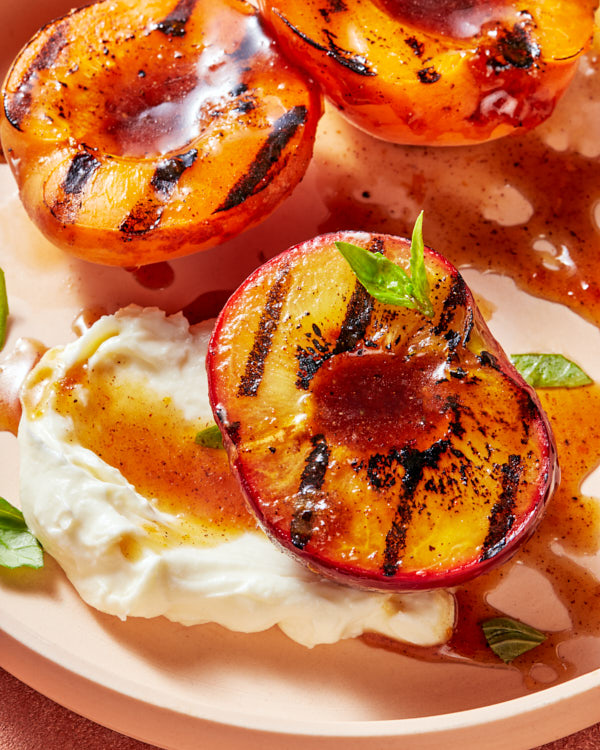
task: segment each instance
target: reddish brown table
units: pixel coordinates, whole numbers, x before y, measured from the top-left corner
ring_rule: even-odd
[[[83,718],[48,699],[22,683],[0,668],[0,750],[109,750],[152,750],[152,746],[121,735]],[[543,746],[543,750],[600,750],[600,723],[589,729]]]

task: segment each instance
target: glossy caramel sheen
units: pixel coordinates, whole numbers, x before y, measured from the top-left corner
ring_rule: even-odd
[[[318,406],[316,415],[317,431],[326,431],[340,443],[347,441],[360,447],[393,445],[399,434],[410,435],[415,442],[421,442],[423,434],[443,424],[442,435],[452,418],[451,412],[440,412],[439,404],[443,399],[444,384],[438,383],[440,363],[432,353],[416,357],[405,358],[389,353],[362,349],[358,352],[345,354],[325,363],[314,380],[313,393]]]
[[[196,433],[207,425],[187,422],[170,397],[161,397],[142,383],[132,381],[99,366],[90,373],[88,365],[73,369],[67,376],[55,382],[40,383],[28,396],[27,408],[30,418],[40,411],[50,408],[73,421],[69,440],[95,453],[108,464],[116,468],[136,489],[138,493],[156,503],[159,509],[180,517],[184,528],[200,542],[215,543],[236,533],[255,528],[255,523],[246,508],[239,488],[229,469],[225,451],[201,447],[195,441]],[[41,392],[44,396],[36,405],[35,400]]]
[[[417,649],[384,641],[370,634],[363,640],[372,645],[382,646],[425,660],[463,660],[500,667],[502,663],[487,646],[480,625],[487,618],[505,614],[488,603],[489,598],[515,566],[524,565],[541,572],[550,583],[558,606],[564,606],[570,621],[569,626],[547,634],[547,641],[503,668],[521,671],[526,687],[533,690],[570,679],[594,664],[579,662],[578,656],[565,647],[584,637],[600,638],[600,587],[596,578],[583,566],[574,561],[572,556],[593,555],[600,551],[600,506],[597,499],[584,496],[581,491],[581,483],[600,463],[600,385],[575,389],[546,389],[539,392],[542,404],[551,421],[556,439],[563,480],[548,505],[542,522],[531,539],[523,546],[508,564],[461,587],[456,592],[457,612],[456,627],[449,642],[436,649]]]
[[[301,73],[286,62],[264,30],[254,9],[242,0],[200,0],[196,2],[107,0],[76,11],[44,27],[18,55],[5,81],[0,129],[3,149],[19,186],[21,198],[31,218],[53,243],[89,260],[112,265],[135,267],[172,258],[217,244],[264,218],[291,191],[303,175],[311,155],[316,125],[321,112],[320,95]]]
[[[555,462],[551,433],[534,395],[512,367],[485,326],[461,277],[445,260],[428,250],[426,254],[434,315],[431,319],[406,308],[379,303],[368,295],[335,248],[336,239],[379,250],[399,265],[408,266],[408,242],[394,237],[347,233],[320,237],[291,249],[256,271],[231,298],[217,322],[207,357],[211,402],[226,434],[232,463],[252,507],[269,533],[312,567],[345,583],[382,589],[428,588],[459,583],[506,558],[532,529],[554,484]]]
[[[414,219],[413,205],[426,212],[425,240],[458,267],[467,266],[512,277],[518,286],[536,296],[565,305],[600,327],[600,278],[597,272],[600,247],[600,167],[594,121],[582,120],[581,130],[574,128],[571,140],[562,141],[561,122],[578,118],[580,112],[594,112],[600,97],[600,58],[589,57],[566,99],[554,125],[474,147],[445,148],[400,148],[357,134],[342,155],[323,196],[328,212],[316,227],[318,232],[335,232],[351,227],[361,230],[409,237]],[[579,141],[585,153],[574,150]],[[373,162],[382,166],[374,173]],[[393,185],[393,198],[388,200]]]
[[[480,33],[484,24],[496,21],[516,20],[515,5],[508,0],[374,0],[379,5],[400,22],[431,33],[454,37],[458,39],[471,37]]]
[[[574,74],[576,61],[591,41],[595,0],[516,0],[419,2],[412,0],[338,0],[259,0],[259,6],[290,57],[321,84],[326,95],[352,123],[378,137],[403,144],[459,144],[480,142],[537,126],[548,117]]]

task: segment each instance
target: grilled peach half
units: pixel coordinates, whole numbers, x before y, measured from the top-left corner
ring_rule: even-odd
[[[304,174],[312,154],[316,126],[321,113],[321,95],[299,70],[285,61],[264,29],[254,8],[242,0],[105,0],[68,14],[40,30],[15,60],[4,84],[0,132],[4,152],[16,178],[23,203],[33,221],[53,243],[87,260],[118,266],[139,266],[194,252],[219,243],[263,219],[291,192]]]
[[[215,324],[207,361],[210,400],[233,467],[253,512],[269,535],[313,570],[344,583],[379,590],[424,589],[461,583],[506,560],[534,530],[557,478],[558,470],[552,432],[534,391],[521,378],[487,328],[461,275],[446,259],[426,247],[423,254],[429,287],[430,314],[378,301],[366,290],[335,246],[340,240],[380,254],[408,272],[411,266],[409,240],[353,231],[322,236],[294,247],[257,269],[230,298]]]
[[[391,141],[410,144],[459,144],[479,142],[538,125],[548,117],[574,74],[577,61],[592,40],[596,0],[360,0],[325,2],[321,0],[259,0],[259,7],[290,58],[305,69],[322,85],[324,92],[350,121],[373,135]]]

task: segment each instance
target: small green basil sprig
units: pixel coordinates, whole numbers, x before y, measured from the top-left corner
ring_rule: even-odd
[[[593,383],[592,379],[576,364],[562,355],[558,354],[536,353],[512,354],[510,358],[513,364],[528,384],[536,388],[574,388],[589,385]]]
[[[43,552],[40,544],[28,529],[22,513],[0,496],[0,566],[11,568],[26,567],[39,568],[43,566]]]
[[[424,245],[422,232],[423,212],[420,212],[414,226],[411,243],[410,276],[400,267],[380,253],[375,253],[353,244],[344,242],[336,242],[335,245],[352,269],[360,282],[373,297],[383,303],[417,310],[429,318],[435,314],[429,296],[429,288],[424,257]]]
[[[203,447],[216,449],[220,449],[224,448],[222,435],[217,425],[213,424],[198,432],[195,437],[195,443]]]
[[[510,663],[519,656],[538,646],[546,640],[546,635],[540,631],[517,620],[507,617],[495,617],[483,622],[481,626],[488,645],[496,655],[506,663]]]

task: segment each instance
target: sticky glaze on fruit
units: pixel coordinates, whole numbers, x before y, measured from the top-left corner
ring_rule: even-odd
[[[366,292],[333,245],[338,239],[383,251],[387,257],[408,268],[410,243],[397,237],[339,232],[296,246],[258,269],[231,297],[218,320],[209,349],[207,365],[213,411],[223,429],[232,465],[259,520],[272,537],[311,567],[342,582],[380,589],[410,589],[449,585],[471,578],[506,559],[533,530],[556,479],[557,465],[550,428],[533,390],[521,379],[487,329],[460,274],[444,259],[429,249],[425,252],[434,314],[432,320],[413,310],[381,304]]]
[[[259,0],[259,7],[274,30],[286,54],[319,82],[328,97],[352,123],[378,137],[395,142],[413,144],[456,144],[480,142],[505,135],[519,129],[535,127],[550,115],[557,101],[573,76],[577,60],[591,42],[595,4],[594,0],[566,0],[560,3],[548,0],[482,0],[426,2],[389,0]]]
[[[311,155],[316,123],[320,115],[320,96],[300,72],[285,62],[264,30],[254,9],[242,0],[111,2],[105,1],[74,12],[42,29],[17,57],[4,84],[0,132],[4,152],[18,182],[21,198],[31,218],[53,243],[89,260],[120,266],[139,266],[182,255],[217,244],[264,218],[290,192],[303,175]]]

